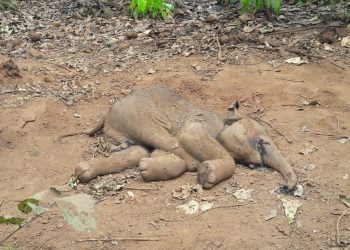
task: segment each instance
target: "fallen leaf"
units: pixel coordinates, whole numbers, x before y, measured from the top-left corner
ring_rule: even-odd
[[[341,46],[350,48],[350,36],[346,36],[348,37],[343,37],[341,41]]]
[[[349,143],[350,141],[350,137],[344,137],[337,140],[337,141],[343,144],[345,143]]]
[[[301,59],[301,57],[293,57],[295,58],[290,58],[285,60],[285,63],[297,65],[300,65],[306,63],[306,61]]]
[[[306,147],[301,150],[300,151],[299,153],[305,156],[306,156],[318,150],[318,148],[316,146],[312,145],[313,146]]]
[[[301,197],[303,194],[303,190],[304,192],[303,187],[303,186],[299,184],[295,187],[295,190],[293,191],[293,195],[299,197]]]
[[[248,33],[252,33],[250,32],[254,31],[255,28],[250,26],[245,26],[244,25],[243,32]]]
[[[272,209],[269,214],[268,213],[265,217],[265,221],[271,220],[272,219],[276,217],[277,215],[277,210],[276,209]]]
[[[243,201],[251,198],[251,194],[253,190],[251,189],[245,189],[243,188],[238,190],[233,193],[234,197],[236,197],[237,198],[239,202],[243,202]]]
[[[302,205],[300,201],[296,200],[288,200],[282,199],[283,206],[285,211],[285,216],[289,219],[289,223],[292,223],[295,217],[297,211],[300,206]]]
[[[350,197],[345,195],[338,195],[338,199],[342,202],[348,207],[350,207]]]

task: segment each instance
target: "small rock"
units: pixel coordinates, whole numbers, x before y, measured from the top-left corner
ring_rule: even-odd
[[[148,70],[147,74],[153,74],[157,71],[156,70],[151,68],[151,69]]]
[[[121,50],[125,50],[129,48],[131,46],[127,43],[125,42],[121,42],[117,44],[117,47]]]
[[[0,40],[0,47],[5,47],[7,45],[7,41],[4,40]]]
[[[30,56],[32,56],[34,58],[39,59],[43,57],[42,53],[39,51],[33,48],[30,48],[28,52]]]
[[[81,115],[78,113],[74,113],[73,116],[77,118],[81,118]]]
[[[209,15],[211,16],[208,16],[205,20],[206,23],[213,23],[219,20],[218,19],[216,16]]]
[[[33,42],[37,42],[41,40],[42,38],[41,34],[36,32],[33,32],[29,34],[29,39]]]
[[[63,226],[63,223],[59,223],[59,225],[58,223],[56,227],[59,228],[63,228],[64,224]]]
[[[349,178],[349,174],[345,174],[342,178],[344,179],[342,180],[347,180]]]
[[[137,33],[132,31],[129,31],[124,34],[127,38],[128,39],[134,39],[138,37],[138,34]]]
[[[303,194],[303,190],[304,192],[303,187],[303,186],[299,184],[295,187],[295,189],[293,193],[294,196],[301,197]]]
[[[341,46],[350,48],[350,36],[346,36],[348,37],[343,37],[341,41]]]
[[[223,35],[219,37],[219,41],[221,45],[228,43],[233,40],[233,37],[231,37],[233,36]]]

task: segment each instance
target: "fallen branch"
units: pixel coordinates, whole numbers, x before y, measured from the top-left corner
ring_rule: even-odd
[[[343,25],[319,25],[317,26],[312,26],[299,28],[295,28],[287,30],[276,31],[269,33],[265,34],[267,35],[280,34],[294,32],[304,31],[314,29],[330,28],[335,27],[343,27]]]
[[[266,124],[271,127],[274,131],[284,138],[288,143],[292,143],[292,140],[291,139],[286,137],[283,133],[278,130],[278,129],[268,122],[258,117],[256,118],[254,118]]]
[[[299,50],[292,48],[285,48],[286,51],[299,55],[308,57],[312,57],[320,59],[322,59],[339,68],[343,70],[345,70],[345,68],[331,61],[324,57],[316,55],[313,55]]]
[[[158,238],[135,238],[129,237],[131,238],[125,238],[120,237],[116,238],[100,239],[82,239],[75,241],[78,242],[88,242],[101,241],[105,242],[112,241],[160,241],[160,239]]]
[[[216,39],[218,47],[218,60],[220,61],[224,61],[224,59],[222,57],[221,44],[220,46],[219,36],[216,36]]]
[[[277,78],[275,79],[285,80],[283,81],[297,82],[304,82],[304,80],[297,80],[282,78]]]
[[[207,212],[217,209],[222,208],[229,208],[242,206],[242,204],[236,204],[232,205],[223,205],[214,207],[207,210],[205,210],[193,216],[187,218],[179,219],[171,219],[161,218],[161,220],[170,222],[179,221],[185,221],[196,218],[202,215]]]
[[[350,208],[347,208],[338,218],[336,225],[337,235],[337,244],[342,247],[344,247],[345,243],[344,245],[344,242],[341,242],[340,239],[341,234],[340,236],[339,224],[342,217],[349,211],[350,211]]]
[[[150,191],[155,190],[159,190],[159,188],[145,187],[137,187],[123,186],[123,189],[134,190],[143,190],[147,191],[148,190]]]

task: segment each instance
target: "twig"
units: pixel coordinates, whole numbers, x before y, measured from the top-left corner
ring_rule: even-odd
[[[0,208],[4,203],[5,201],[3,199],[0,203]]]
[[[37,215],[33,216],[22,225],[18,225],[20,226],[12,232],[3,239],[0,242],[0,246],[1,246],[12,236],[17,232],[26,226],[30,224],[35,220],[41,216],[45,213],[45,211],[40,214],[35,214]],[[49,208],[50,208],[56,203],[51,203],[53,204],[50,204]]]
[[[257,119],[262,122],[268,125],[269,126],[276,132],[285,139],[288,143],[292,143],[292,140],[288,138],[281,132],[275,127],[273,125],[266,121],[258,117],[255,119]]]
[[[304,82],[304,80],[297,80],[282,78],[277,78],[275,79],[285,80],[283,81],[297,82]]]
[[[342,27],[342,25],[319,25],[317,26],[312,26],[300,28],[296,28],[288,30],[274,31],[276,32],[267,33],[267,35],[279,34],[293,32],[304,31],[312,29],[330,28],[335,27]]]
[[[23,225],[19,225],[19,227],[10,233],[10,234],[0,241],[0,246],[4,244],[2,243],[6,243],[4,242],[6,241],[18,231],[20,230],[31,223],[42,215],[44,213],[37,215],[36,215],[30,218],[30,220],[29,220],[25,223]]]
[[[286,51],[296,54],[308,57],[312,57],[320,59],[322,59],[335,66],[343,70],[345,70],[345,68],[331,61],[324,57],[316,55],[313,55],[299,50],[292,48],[285,48]]]
[[[337,244],[340,246],[344,246],[344,243],[343,245],[341,241],[340,243],[340,238],[341,234],[340,236],[339,224],[342,217],[349,211],[350,211],[350,207],[348,208],[339,216],[336,224],[337,236]]]
[[[222,208],[229,208],[242,206],[242,204],[235,204],[233,205],[223,205],[214,207],[207,210],[205,210],[193,216],[181,219],[170,219],[162,218],[161,220],[172,222],[177,221],[185,221],[196,218],[202,215],[207,212],[217,209]]]
[[[330,137],[334,139],[337,139],[348,138],[348,136],[335,134],[331,134],[320,132],[307,132],[307,134],[318,136],[325,136]]]
[[[123,238],[119,237],[117,238],[101,239],[82,239],[75,241],[78,242],[85,242],[102,241],[106,242],[109,241],[160,241],[160,239],[158,238],[131,238],[133,237],[127,238]]]
[[[145,187],[134,187],[124,186],[123,189],[136,190],[147,190],[145,191],[150,190],[159,190],[159,188]]]
[[[45,62],[56,66],[66,70],[67,71],[68,71],[76,75],[76,74],[80,75],[76,72],[75,72],[72,70],[62,65],[49,61],[45,61]]]
[[[218,60],[220,61],[224,61],[224,59],[222,57],[221,52],[222,54],[221,47],[218,35],[217,34],[216,39],[218,47]]]

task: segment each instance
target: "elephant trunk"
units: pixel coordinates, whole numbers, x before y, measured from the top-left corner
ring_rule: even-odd
[[[287,187],[291,190],[292,189],[296,186],[297,182],[297,177],[292,167],[291,166],[285,159],[278,150],[274,143],[270,141],[268,144],[264,144],[264,150],[261,155],[262,155],[262,159],[263,163],[264,164],[274,169],[280,173],[282,175],[286,182]]]

